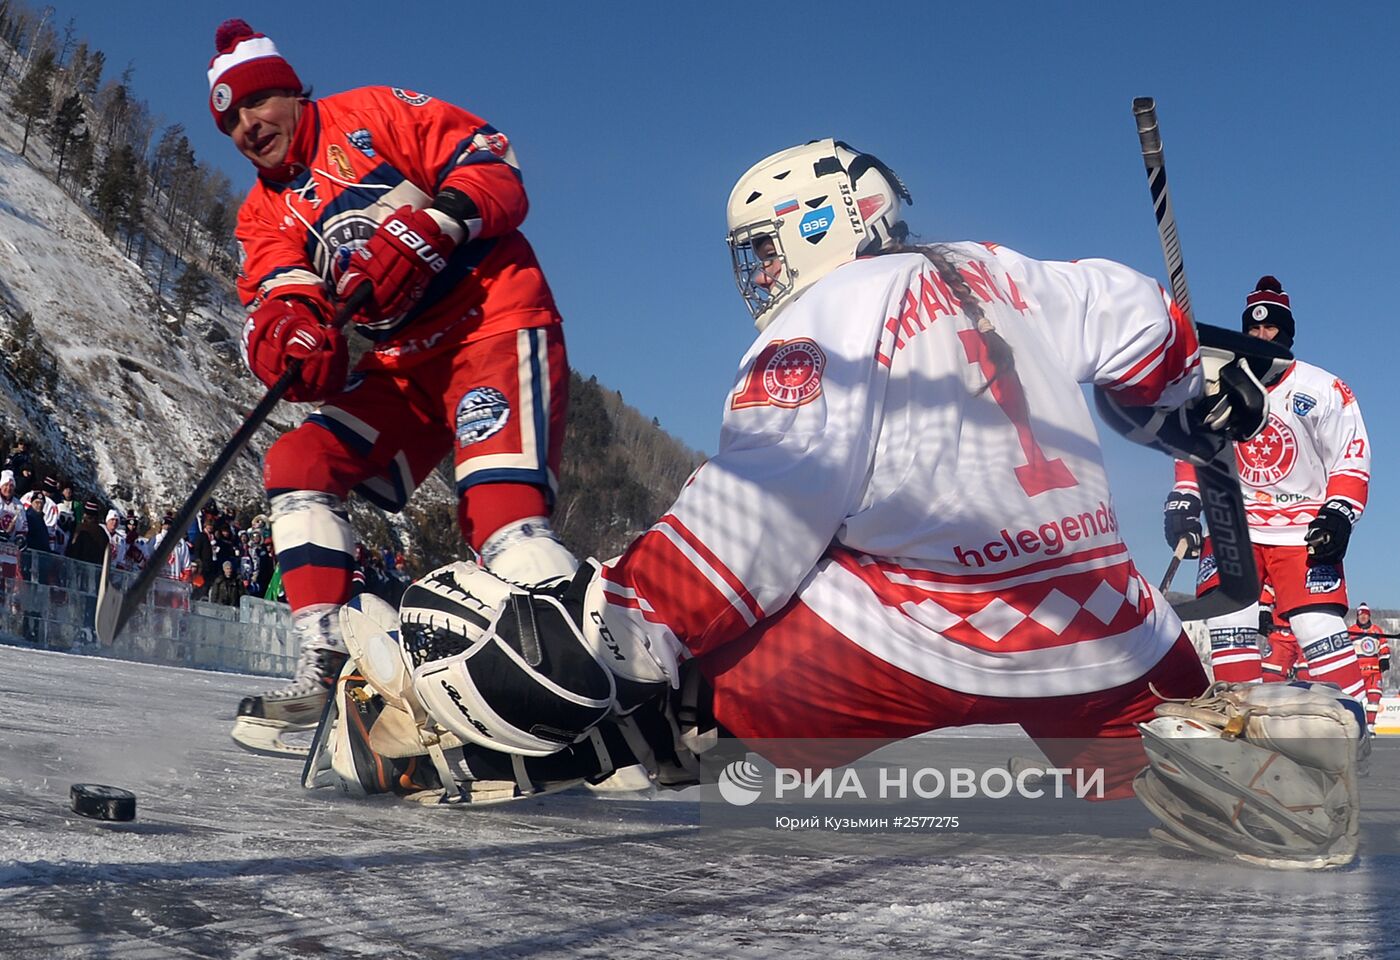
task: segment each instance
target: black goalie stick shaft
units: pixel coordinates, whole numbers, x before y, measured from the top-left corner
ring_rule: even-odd
[[[1228,443],[1209,465],[1195,469],[1220,583],[1204,596],[1176,605],[1176,611],[1182,620],[1199,620],[1234,612],[1258,601],[1259,586],[1242,495],[1235,464],[1234,443]],[[1154,98],[1135,98],[1132,104],[1159,235],[1173,297],[1180,309],[1191,319],[1191,304],[1183,257],[1169,190]]]

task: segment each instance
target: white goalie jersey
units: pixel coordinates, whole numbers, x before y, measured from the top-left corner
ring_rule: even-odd
[[[905,253],[858,260],[838,268],[783,311],[748,351],[726,404],[719,452],[693,475],[670,511],[603,572],[608,627],[644,633],[655,651],[700,657],[741,636],[796,597],[822,619],[880,659],[943,686],[973,694],[1018,697],[1058,696],[1106,689],[1137,679],[1157,662],[1180,636],[1180,621],[1135,568],[1121,538],[1096,433],[1080,384],[1103,385],[1128,405],[1177,406],[1199,393],[1202,382],[1195,331],[1153,280],[1111,261],[1041,262],[993,244],[957,243],[940,247],[961,276],[950,283],[923,254]],[[972,296],[1014,353],[1014,374],[996,370],[985,338],[954,290]]]

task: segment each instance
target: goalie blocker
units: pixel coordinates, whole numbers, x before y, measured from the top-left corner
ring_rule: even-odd
[[[1268,397],[1266,388],[1283,376],[1293,359],[1292,354],[1276,344],[1220,327],[1197,325],[1205,384],[1201,398],[1175,409],[1123,406],[1109,390],[1095,388],[1096,405],[1103,420],[1127,439],[1191,463],[1198,468],[1214,468],[1233,442],[1247,441],[1262,431],[1268,419]]]

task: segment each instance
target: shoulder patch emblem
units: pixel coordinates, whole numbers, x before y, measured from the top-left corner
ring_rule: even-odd
[[[430,96],[401,88],[393,87],[392,91],[395,96],[413,106],[420,106],[427,103],[432,99]]]
[[[1300,417],[1306,416],[1315,407],[1317,402],[1315,398],[1307,394],[1299,392],[1294,392],[1292,400],[1292,407],[1294,414]]]
[[[1338,377],[1334,382],[1333,386],[1341,396],[1343,406],[1349,405],[1355,402],[1355,397],[1352,391],[1346,383]]]
[[[361,128],[347,134],[348,142],[368,158],[375,158],[376,154],[373,148],[371,134],[367,129]]]
[[[811,402],[821,395],[821,380],[826,363],[825,354],[812,339],[802,338],[788,341],[773,341],[760,352],[731,401],[731,409],[768,405],[783,408],[796,408]]]

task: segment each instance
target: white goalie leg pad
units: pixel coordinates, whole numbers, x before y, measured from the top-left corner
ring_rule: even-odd
[[[340,608],[339,614],[342,637],[349,653],[370,687],[383,698],[387,705],[411,713],[414,705],[411,690],[411,669],[399,640],[399,617],[397,609],[373,594],[364,593],[352,598]]]
[[[523,586],[539,586],[571,579],[579,565],[577,558],[563,545],[546,517],[530,517],[506,525],[488,537],[482,546],[481,556],[483,565],[499,577]]]
[[[1139,727],[1151,766],[1134,781],[1135,793],[1166,828],[1160,838],[1200,853],[1269,867],[1313,869],[1345,865],[1356,856],[1359,828],[1358,751],[1365,723],[1358,704],[1329,685],[1297,684],[1218,684],[1192,702],[1160,704],[1157,718]]]
[[[400,640],[413,666],[412,683],[418,702],[436,722],[469,743],[524,756],[546,756],[578,740],[611,712],[616,702],[613,675],[585,642],[579,627],[591,567],[567,584],[545,590],[528,590],[512,584],[474,564],[457,563],[434,572],[406,591],[400,617]]]

